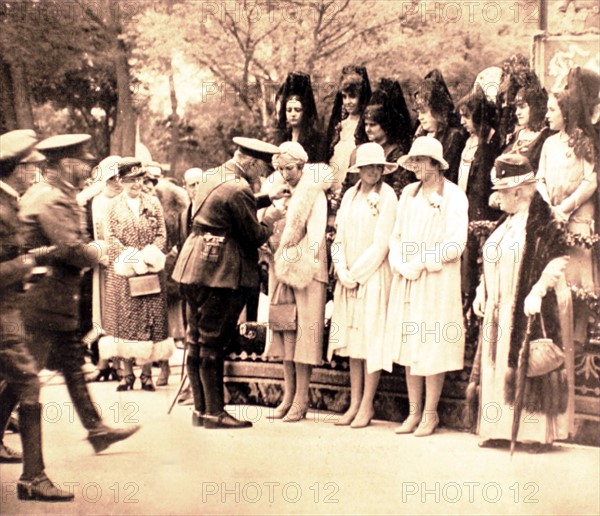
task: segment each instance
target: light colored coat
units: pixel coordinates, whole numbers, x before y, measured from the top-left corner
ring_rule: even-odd
[[[371,194],[371,200],[360,192],[360,181],[346,192],[336,217],[337,227],[336,237],[332,250],[332,259],[336,271],[347,269],[359,285],[353,289],[347,289],[338,280],[335,290],[328,353],[328,360],[335,354],[365,360],[369,374],[383,369],[392,372],[392,354],[384,355],[384,336],[386,316],[392,275],[388,261],[389,241],[394,225],[398,201],[392,187],[383,182],[377,195],[376,207],[371,206],[375,197]]]
[[[322,180],[330,171],[327,167],[321,168],[317,165],[308,164],[305,168],[303,175],[288,201],[288,209],[285,219],[278,221],[269,244],[274,255],[269,277],[269,292],[271,296],[278,284],[282,283],[291,287],[297,310],[297,330],[286,332],[269,331],[266,355],[307,364],[320,365],[322,361],[322,354],[326,284],[328,280],[325,235],[327,219],[327,203],[324,191],[326,185]],[[284,180],[278,172],[264,182],[268,185]]]
[[[455,184],[445,179],[442,198],[438,208],[423,195],[420,182],[410,184],[403,190],[398,206],[396,221],[390,242],[389,262],[394,272],[386,323],[386,346],[398,364],[411,367],[411,375],[426,376],[463,368],[465,339],[461,297],[460,259],[466,244],[468,228],[468,201],[463,191]],[[424,267],[417,279],[410,280],[396,270],[413,261]]]

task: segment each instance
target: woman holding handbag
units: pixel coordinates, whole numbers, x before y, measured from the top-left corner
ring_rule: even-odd
[[[502,440],[507,445],[512,433],[517,391],[525,393],[518,406],[523,407],[517,440],[546,444],[568,437],[570,424],[567,408],[569,404],[566,369],[557,358],[568,343],[560,323],[560,311],[570,306],[570,292],[565,282],[563,272],[568,260],[567,249],[562,230],[550,207],[536,191],[536,177],[526,157],[516,154],[504,154],[496,159],[492,177],[500,208],[506,214],[483,246],[484,271],[473,306],[475,313],[484,319],[481,328],[480,407],[479,434],[484,438],[479,446],[499,446]],[[539,338],[552,339],[553,345],[546,341],[547,356],[539,356],[535,342]],[[524,346],[530,346],[530,357],[527,363],[520,362]],[[522,367],[526,368],[525,385],[517,370]],[[560,348],[556,354],[551,351],[556,346]],[[554,360],[556,363],[541,363]]]
[[[107,216],[106,231],[111,262],[107,278],[107,308],[104,332],[105,336],[101,338],[99,344],[101,356],[106,357],[115,356],[122,357],[124,374],[117,391],[133,389],[135,378],[133,371],[133,356],[138,364],[143,364],[140,379],[143,390],[154,391],[151,366],[153,361],[166,360],[172,353],[174,345],[172,339],[168,337],[168,330],[164,268],[165,261],[166,231],[162,208],[157,198],[142,192],[142,183],[145,173],[139,161],[134,158],[125,158],[118,163],[119,178],[124,190],[112,203]]]
[[[328,279],[325,239],[327,216],[327,203],[324,191],[328,185],[325,181],[329,169],[324,165],[307,165],[308,156],[300,144],[296,142],[285,142],[279,146],[281,153],[273,157],[276,172],[264,182],[266,186],[275,182],[286,182],[292,195],[284,200],[287,204],[286,217],[277,223],[269,243],[273,256],[273,263],[270,268],[269,291],[271,302],[266,356],[283,360],[284,384],[283,400],[270,417],[274,419],[281,419],[285,422],[297,422],[305,417],[309,406],[309,387],[312,367],[322,363],[322,352],[326,288]]]

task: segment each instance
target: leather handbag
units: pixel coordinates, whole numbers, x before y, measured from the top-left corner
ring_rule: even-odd
[[[540,314],[540,321],[543,338],[530,341],[530,351],[527,370],[527,377],[535,377],[544,375],[559,368],[564,364],[565,358],[563,350],[557,345],[551,339],[547,337],[542,315]]]
[[[158,274],[148,274],[130,277],[129,276],[128,280],[131,297],[139,297],[156,294],[160,294],[161,290],[160,280]]]
[[[295,331],[297,328],[297,309],[291,287],[280,282],[274,290],[269,310],[269,328],[275,331]]]

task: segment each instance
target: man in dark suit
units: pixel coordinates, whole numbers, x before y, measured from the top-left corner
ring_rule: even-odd
[[[191,232],[180,252],[173,277],[182,287],[182,291],[189,305],[191,340],[186,366],[194,398],[193,424],[207,428],[245,428],[253,426],[250,422],[237,420],[224,410],[223,384],[224,349],[234,336],[238,318],[252,291],[258,285],[258,249],[272,234],[274,222],[282,217],[283,213],[275,207],[269,207],[262,221],[258,221],[256,212],[259,205],[250,186],[258,181],[265,166],[279,150],[276,146],[250,138],[233,138],[238,147],[233,158],[221,166],[205,171],[196,188],[195,211],[192,215]],[[260,207],[269,201],[261,198]]]
[[[89,243],[84,231],[83,214],[75,195],[91,173],[90,156],[84,147],[90,139],[90,135],[59,135],[42,141],[35,147],[47,156],[48,164],[44,171],[44,180],[30,188],[22,200],[20,214],[25,242],[31,249],[50,245],[56,249],[46,259],[47,273],[24,294],[22,310],[30,350],[40,369],[47,367],[61,372],[76,410],[84,426],[88,431],[88,440],[97,454],[114,443],[128,437],[138,430],[137,426],[124,429],[114,429],[104,425],[91,399],[82,369],[84,362],[84,347],[80,328],[79,305],[82,271],[107,259],[107,245],[98,241]]]

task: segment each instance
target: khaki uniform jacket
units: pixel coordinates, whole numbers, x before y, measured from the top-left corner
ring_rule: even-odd
[[[180,284],[194,284],[216,288],[225,288],[256,287],[258,283],[258,248],[267,241],[273,230],[273,220],[266,216],[261,223],[257,218],[257,202],[248,182],[242,177],[243,171],[233,159],[218,167],[206,171],[197,191],[198,199],[202,199],[208,194],[204,202],[199,205],[193,215],[192,231],[186,240],[180,252],[172,278]],[[223,237],[223,242],[217,245],[208,243],[210,237],[207,233],[217,237]]]
[[[79,304],[81,273],[82,269],[96,265],[101,257],[97,248],[88,245],[88,238],[83,228],[83,212],[76,199],[77,191],[73,186],[57,178],[54,182],[43,182],[33,185],[22,198],[20,216],[23,226],[24,238],[28,247],[35,248],[46,246],[56,246],[56,250],[48,259],[48,274],[30,288],[24,295],[22,309],[25,321],[39,326],[48,325],[56,331],[68,331],[77,330],[79,323]]]

